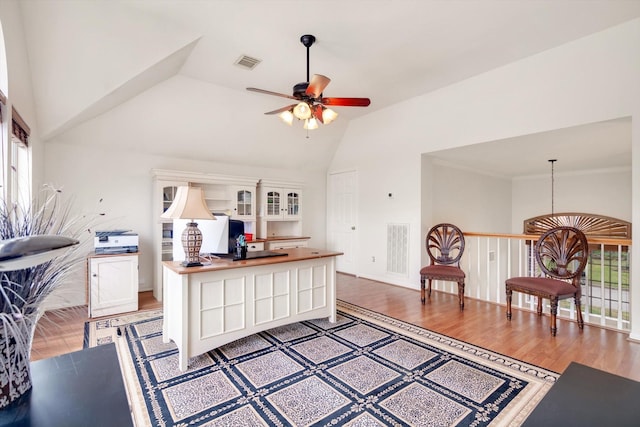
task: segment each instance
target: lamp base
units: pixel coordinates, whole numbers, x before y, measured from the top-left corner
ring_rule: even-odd
[[[202,241],[202,235],[195,222],[188,222],[182,234],[182,243],[185,254],[185,259],[181,266],[187,267],[202,266],[199,254]]]

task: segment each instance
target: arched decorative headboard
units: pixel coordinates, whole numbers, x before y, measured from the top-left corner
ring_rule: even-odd
[[[535,217],[525,220],[523,230],[524,234],[534,234],[539,235],[554,227],[561,226],[571,226],[580,229],[587,237],[600,238],[608,238],[631,239],[631,223],[623,220],[596,214],[578,213],[554,213]]]

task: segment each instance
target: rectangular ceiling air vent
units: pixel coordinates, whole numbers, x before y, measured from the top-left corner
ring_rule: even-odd
[[[261,61],[261,60],[245,55],[241,55],[235,63],[235,65],[251,70],[255,68]]]

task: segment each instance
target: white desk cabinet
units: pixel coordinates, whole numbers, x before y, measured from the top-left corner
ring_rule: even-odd
[[[89,317],[97,317],[138,310],[138,253],[133,254],[111,255],[90,255],[88,259],[89,305]]]
[[[233,261],[228,259],[212,260],[211,265],[185,268],[177,262],[163,262],[163,268],[165,293],[166,297],[163,301],[163,342],[174,341],[179,351],[179,368],[183,371],[187,369],[189,358],[199,355],[223,345],[258,332],[304,320],[327,318],[332,322],[336,322],[336,284],[335,257],[342,253],[306,248],[288,249],[285,256],[239,261]]]

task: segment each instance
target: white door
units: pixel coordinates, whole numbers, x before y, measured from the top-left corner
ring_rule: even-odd
[[[352,171],[329,174],[328,193],[328,249],[343,252],[344,255],[336,257],[336,271],[357,275],[356,256],[356,236],[357,202],[356,198],[357,190],[357,171]]]

